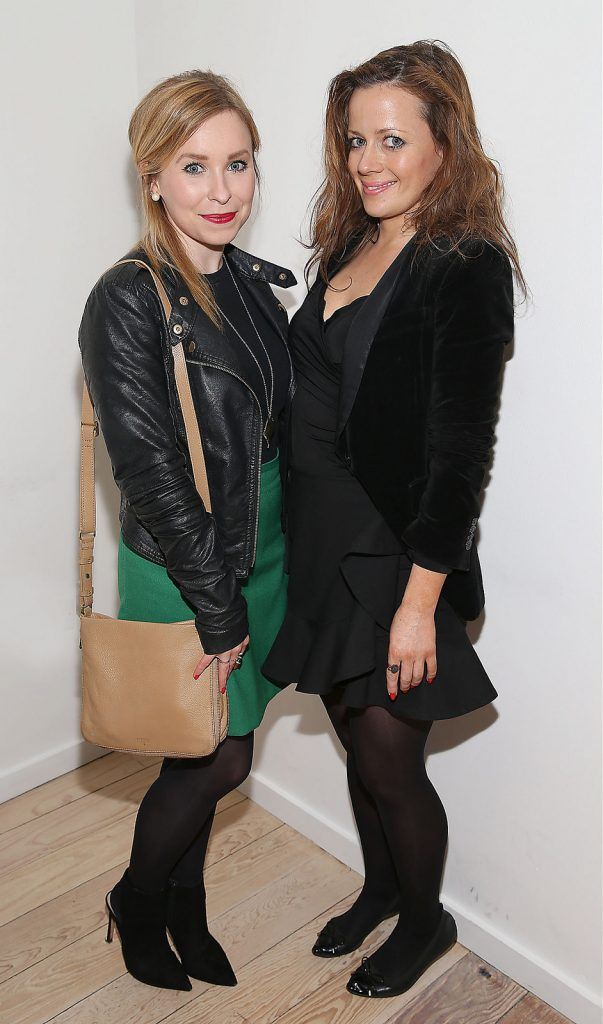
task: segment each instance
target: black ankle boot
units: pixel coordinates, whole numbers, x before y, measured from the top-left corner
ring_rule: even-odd
[[[127,869],[121,879],[105,897],[109,918],[106,942],[112,942],[114,925],[117,924],[125,965],[130,974],[143,983],[161,988],[190,991],[192,986],[183,967],[170,947],[166,932],[167,889],[154,893],[147,893],[134,887],[129,880]]]
[[[216,985],[233,986],[237,984],[237,979],[226,955],[220,944],[210,933],[207,925],[205,888],[203,881],[194,886],[186,886],[171,878],[168,885],[167,926],[184,968],[190,977]]]

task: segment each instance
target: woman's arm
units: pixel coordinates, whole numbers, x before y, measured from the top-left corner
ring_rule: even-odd
[[[416,517],[402,534],[414,563],[404,597],[393,621],[390,636],[389,664],[401,663],[400,687],[404,692],[421,681],[426,663],[428,680],[436,673],[434,611],[448,571],[469,569],[470,551],[479,515],[479,496],[492,448],[504,349],[513,334],[513,288],[510,261],[501,251],[485,243],[477,243],[481,248],[464,259],[454,254],[441,282],[435,304],[435,331],[431,389],[427,423],[428,445],[428,478]],[[398,679],[389,672],[387,682],[390,695],[397,693]]]
[[[93,290],[86,305],[79,334],[84,372],[109,454],[115,480],[144,527],[151,533],[165,556],[167,568],[185,598],[197,610],[196,625],[205,653],[220,654],[242,643],[248,631],[246,604],[233,569],[225,563],[213,516],[207,512],[193,482],[178,444],[170,404],[159,333],[162,313],[158,298],[151,289],[120,269],[102,277]]]
[[[513,333],[513,291],[511,265],[505,254],[487,243],[475,243],[468,257],[452,255],[435,300],[435,329],[431,387],[427,421],[428,477],[416,517],[404,531],[404,541],[420,556],[453,569],[468,570],[469,554],[479,514],[479,498],[492,447],[505,343],[511,340]],[[474,254],[476,244],[482,247]]]

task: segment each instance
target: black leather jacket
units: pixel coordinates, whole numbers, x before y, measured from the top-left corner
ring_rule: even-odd
[[[128,547],[147,559],[165,566],[196,613],[196,625],[205,652],[217,654],[241,643],[248,631],[246,604],[239,585],[254,564],[257,534],[262,431],[260,406],[237,356],[236,349],[205,315],[175,271],[166,269],[161,275],[173,307],[169,325],[148,271],[130,264],[109,268],[95,285],[87,301],[78,335],[84,371],[122,498],[120,516],[123,537]],[[269,286],[289,287],[297,282],[291,272],[228,245],[225,250],[243,291],[249,289],[286,344],[287,313]],[[183,341],[194,403],[200,424],[213,510],[208,514],[195,487],[176,388],[170,346]],[[281,456],[285,465],[289,404],[295,388],[291,369],[288,403],[279,423]],[[149,259],[142,250],[133,250],[125,258]]]

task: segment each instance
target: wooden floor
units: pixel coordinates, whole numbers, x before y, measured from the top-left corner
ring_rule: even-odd
[[[431,968],[410,992],[395,999],[365,1000],[346,993],[345,982],[361,956],[383,941],[392,924],[380,926],[361,950],[337,960],[315,959],[309,951],[317,932],[329,917],[348,907],[361,882],[358,875],[237,792],[220,803],[207,859],[208,909],[214,935],[224,944],[239,978],[237,988],[216,988],[194,980],[192,992],[176,993],[141,985],[125,972],[118,939],[107,945],[104,896],[126,867],[137,803],[158,773],[158,762],[112,753],[10,801],[0,808],[0,1020],[5,1024],[153,1024],[168,1020],[170,1024],[383,1024],[560,1024],[566,1019],[459,944]]]

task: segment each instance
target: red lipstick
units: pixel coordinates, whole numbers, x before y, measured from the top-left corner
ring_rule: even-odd
[[[236,211],[232,213],[217,214],[199,215],[204,219],[213,223],[220,224],[224,224],[229,223],[233,220],[236,215]]]

